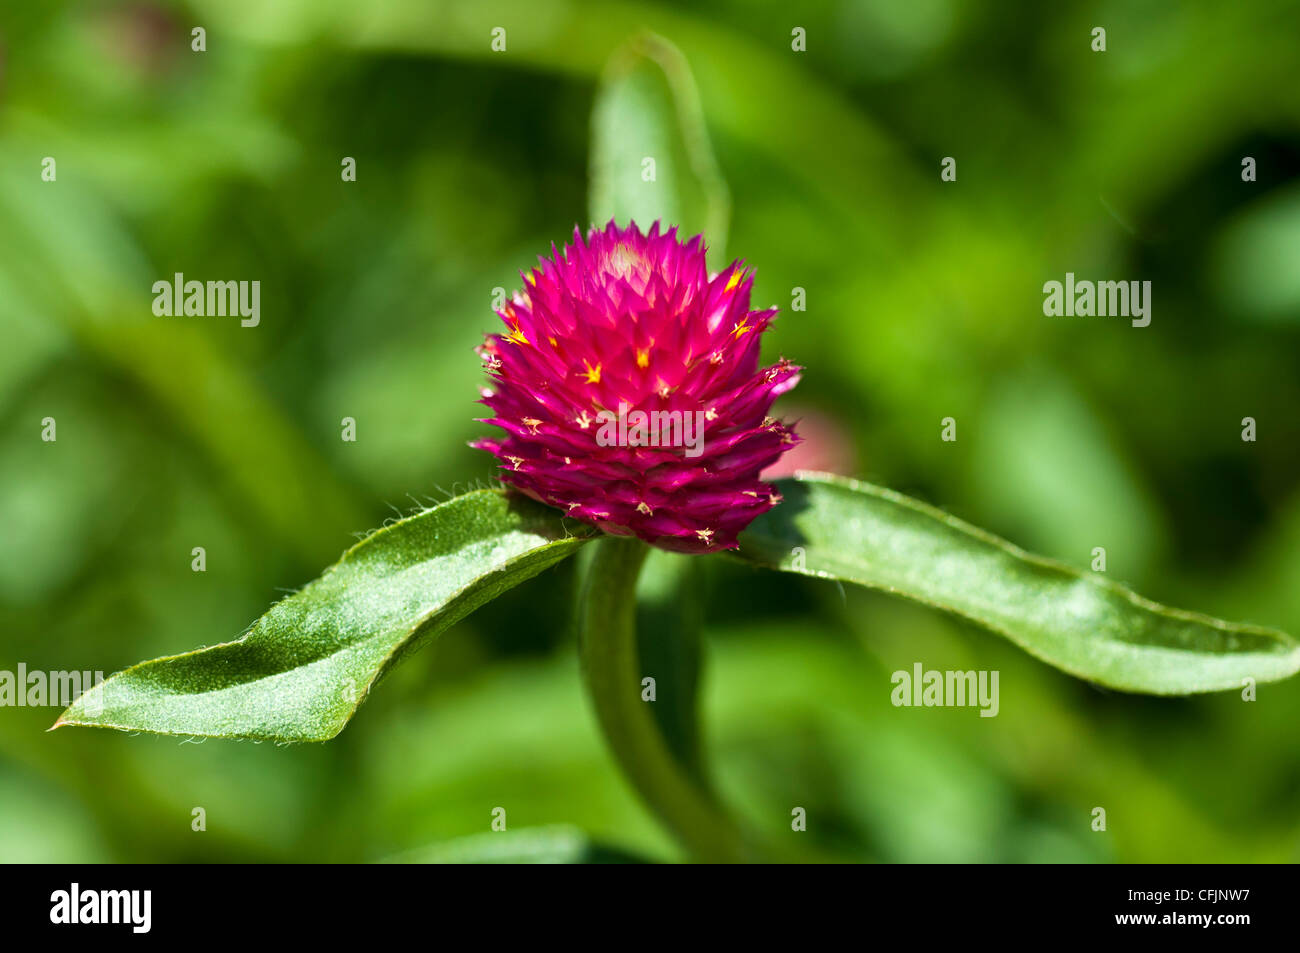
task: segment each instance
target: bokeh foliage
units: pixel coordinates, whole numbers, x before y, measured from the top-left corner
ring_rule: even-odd
[[[669,4],[515,2],[208,2],[7,4],[0,13],[0,668],[117,670],[137,660],[227,640],[388,516],[492,480],[491,460],[469,449],[482,374],[471,349],[494,324],[490,296],[587,216],[589,122],[611,55],[643,28],[668,38],[686,55],[733,208],[726,249],[757,267],[756,301],[784,308],[768,346],[809,368],[786,408],[837,426],[854,474],[916,495],[1026,546],[1086,569],[1093,546],[1106,546],[1109,573],[1161,602],[1300,631],[1300,108],[1294,4],[864,2]],[[1172,701],[1107,693],[1052,670],[975,628],[887,598],[700,560],[705,636],[704,737],[727,795],[755,825],[780,835],[795,804],[809,810],[809,840],[836,857],[887,860],[1300,860],[1300,683],[1265,686],[1249,705],[1233,693]],[[334,742],[291,747],[45,730],[56,709],[0,708],[0,860],[353,860],[452,856],[505,805],[511,828],[559,829],[569,856],[585,841],[662,860],[680,856],[636,802],[602,748],[579,685],[568,608],[578,566],[566,563],[481,610],[396,671]],[[1041,283],[1064,275],[1153,281],[1153,324],[1043,317]],[[999,669],[1001,713],[890,707],[889,673],[918,661],[933,669]],[[261,279],[263,322],[152,316],[149,286],[179,270],[191,277]],[[939,158],[958,158],[958,182],[939,182]],[[57,157],[58,183],[40,182],[41,157]],[[358,182],[340,182],[341,157],[357,158]],[[190,572],[191,547],[207,548],[208,572]],[[938,440],[944,416],[959,420],[957,443]],[[191,27],[207,29],[207,53],[189,51]],[[1108,832],[1089,831],[1092,807],[1107,808]],[[58,442],[39,441],[43,417],[58,419]],[[341,417],[357,418],[357,442],[339,440]],[[1088,48],[1095,25],[1108,28],[1108,52]],[[808,52],[790,51],[791,27],[807,29]],[[808,311],[788,311],[793,287],[807,289]],[[1240,441],[1242,417],[1258,420],[1258,442]],[[1244,155],[1258,160],[1258,182],[1240,180]],[[507,52],[490,50],[492,27],[507,28]],[[190,831],[192,807],[207,810],[208,831]]]

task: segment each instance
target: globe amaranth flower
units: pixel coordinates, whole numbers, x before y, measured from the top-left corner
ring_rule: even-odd
[[[673,228],[661,234],[658,222],[644,235],[634,222],[622,230],[612,222],[583,236],[576,228],[571,243],[524,276],[524,287],[498,311],[508,332],[490,335],[479,350],[494,385],[482,395],[504,437],[472,443],[499,457],[503,479],[529,496],[614,535],[632,535],[665,549],[697,553],[737,547],[737,534],[781,499],[758,475],[799,440],[790,426],[768,415],[774,399],[797,384],[800,369],[786,361],[759,369],[760,338],[778,309],[750,310],[751,275],[738,260],[713,277],[707,271],[702,236],[683,243]]]

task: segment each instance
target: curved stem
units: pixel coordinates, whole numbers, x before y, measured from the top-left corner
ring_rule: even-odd
[[[642,677],[636,642],[636,582],[649,548],[638,540],[610,537],[600,540],[587,572],[579,614],[579,648],[585,684],[604,735],[622,769],[644,802],[699,860],[728,863],[758,860],[734,819],[729,816],[714,797],[671,752],[647,702],[642,700]]]

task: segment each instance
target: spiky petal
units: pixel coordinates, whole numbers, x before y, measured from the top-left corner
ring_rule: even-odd
[[[737,533],[781,499],[758,475],[799,440],[792,428],[768,415],[774,399],[797,384],[800,369],[786,361],[759,369],[760,339],[777,310],[749,310],[752,276],[739,260],[710,278],[701,236],[681,243],[674,227],[661,235],[658,222],[644,235],[634,222],[622,230],[612,222],[583,236],[577,228],[570,243],[523,277],[524,286],[498,313],[508,330],[489,336],[479,350],[494,385],[481,399],[495,415],[484,420],[505,430],[503,437],[473,443],[500,458],[504,480],[536,499],[614,535],[633,535],[668,550],[706,552],[736,547]]]

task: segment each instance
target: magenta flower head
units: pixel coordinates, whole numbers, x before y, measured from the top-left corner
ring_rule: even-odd
[[[749,310],[752,276],[738,260],[713,277],[708,274],[702,237],[681,243],[674,227],[661,235],[658,222],[644,235],[634,223],[621,230],[612,221],[603,230],[593,228],[585,238],[576,228],[571,243],[524,276],[524,288],[498,312],[509,332],[490,335],[479,351],[495,386],[484,390],[482,402],[495,414],[484,421],[504,429],[504,437],[474,442],[500,459],[504,480],[533,498],[616,535],[632,535],[667,550],[705,552],[737,547],[737,534],[781,498],[758,474],[799,441],[790,426],[768,415],[774,399],[797,384],[800,369],[786,361],[759,369],[760,338],[778,309]]]

